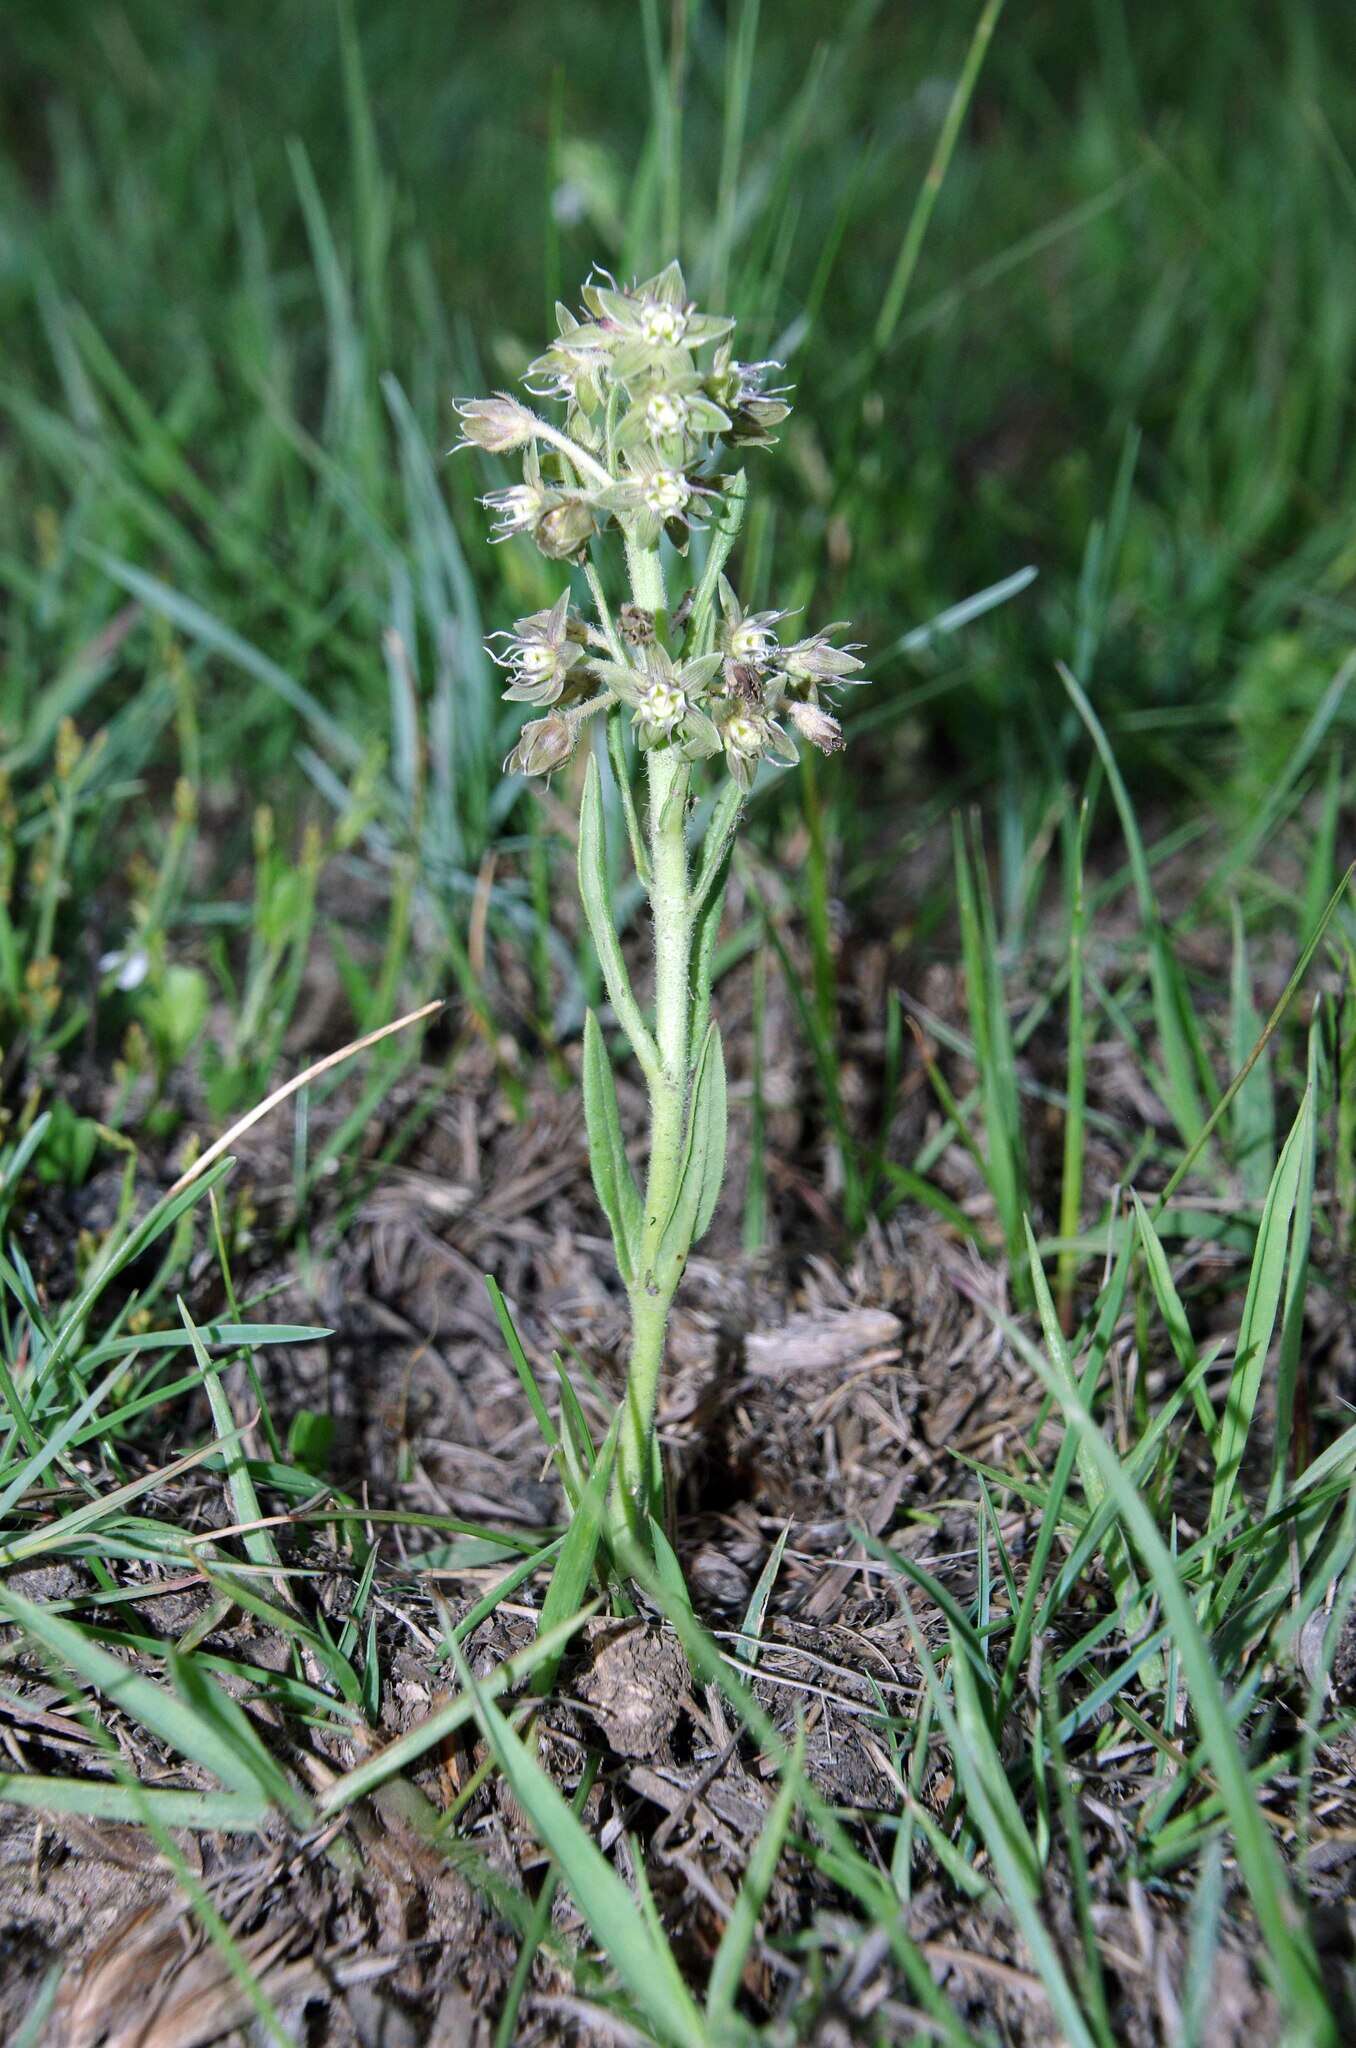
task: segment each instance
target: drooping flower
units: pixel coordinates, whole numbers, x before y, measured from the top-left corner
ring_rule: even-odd
[[[787,708],[788,716],[801,736],[827,755],[841,750],[845,744],[839,721],[820,707],[807,701],[792,701]]]
[[[730,423],[724,437],[733,445],[766,447],[774,444],[773,430],[790,415],[789,386],[768,387],[768,380],[784,366],[773,360],[745,364],[734,360],[729,345],[723,343],[716,353],[704,385],[709,396],[727,415]]]
[[[458,401],[454,409],[463,426],[463,439],[455,445],[457,449],[476,446],[490,453],[504,453],[528,446],[533,440],[538,421],[530,410],[508,394],[499,393],[490,398]]]
[[[496,543],[527,532],[544,554],[553,559],[568,559],[579,556],[596,529],[596,519],[586,494],[544,482],[537,448],[531,445],[525,458],[523,482],[487,494],[480,502],[495,515],[491,536]]]
[[[577,724],[559,714],[551,713],[547,717],[525,723],[515,747],[505,761],[505,772],[517,771],[528,775],[547,776],[569,759],[578,741],[579,729]]]
[[[845,622],[836,622],[816,633],[781,649],[776,659],[790,682],[825,687],[831,691],[857,679],[864,665],[857,655],[858,642],[836,647],[829,636],[848,630]]]

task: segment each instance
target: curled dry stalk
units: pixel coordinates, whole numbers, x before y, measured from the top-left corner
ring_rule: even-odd
[[[727,450],[768,445],[790,406],[768,382],[776,364],[739,364],[731,352],[732,319],[697,312],[677,265],[625,290],[603,275],[587,283],[580,315],[558,307],[558,338],[528,370],[528,392],[564,406],[563,426],[505,392],[459,406],[467,447],[523,454],[523,481],[488,494],[498,539],[527,534],[547,557],[581,568],[593,616],[577,613],[568,586],[554,605],[491,637],[490,651],[508,673],[505,698],[536,707],[505,768],[549,776],[595,732],[581,792],[579,888],[613,1015],[644,1075],[649,1093],[649,1147],[643,1192],[625,1152],[610,1056],[596,1015],[584,1023],[583,1090],[594,1184],[608,1219],[631,1314],[630,1368],[618,1426],[609,1519],[616,1551],[647,1533],[660,1493],[654,1426],[670,1309],[691,1249],[711,1222],[726,1160],[726,1088],[719,1028],[710,1016],[713,957],[734,834],[760,763],[794,763],[799,738],[831,753],[843,743],[829,703],[863,666],[836,626],[788,644],[780,637],[784,611],[744,612],[724,572],[741,523],[747,489],[743,470],[722,467]],[[648,1016],[633,986],[612,910],[602,791],[602,754],[615,778],[632,860],[651,907],[654,943],[653,1006]],[[615,615],[605,591],[606,538],[620,534],[629,592]],[[694,782],[706,763],[729,773],[693,836]],[[645,767],[639,802],[628,762],[628,728]],[[704,557],[696,580],[687,569],[694,530],[704,537]]]

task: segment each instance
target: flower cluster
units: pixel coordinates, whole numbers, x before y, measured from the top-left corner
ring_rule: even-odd
[[[743,364],[734,360],[729,341],[732,319],[701,314],[687,298],[682,272],[675,262],[651,280],[624,290],[605,275],[585,286],[580,316],[559,305],[557,340],[530,365],[526,382],[531,395],[564,403],[564,433],[550,429],[527,406],[505,393],[459,405],[465,444],[499,454],[525,450],[523,482],[493,494],[485,501],[496,514],[495,538],[527,531],[552,558],[579,558],[597,529],[614,518],[635,546],[653,548],[663,532],[681,550],[720,487],[708,474],[717,446],[768,445],[790,409],[782,390],[768,388],[776,363]],[[543,448],[557,474],[543,475]]]
[[[698,312],[676,264],[625,290],[604,274],[586,284],[580,314],[558,307],[558,338],[530,365],[525,382],[530,395],[564,405],[562,426],[505,392],[459,405],[464,441],[494,455],[523,451],[522,481],[487,495],[496,540],[523,533],[551,560],[584,561],[590,540],[610,524],[620,527],[630,550],[652,555],[663,539],[685,554],[691,532],[715,513],[732,480],[719,467],[722,449],[768,445],[790,409],[772,363],[742,364],[732,357],[732,319]],[[602,611],[595,626],[573,612],[569,594],[491,638],[490,653],[509,672],[505,698],[546,712],[526,725],[505,767],[546,775],[570,757],[588,718],[620,706],[629,715],[641,750],[674,747],[690,760],[721,756],[741,790],[749,790],[760,761],[795,762],[798,737],[829,753],[843,744],[839,724],[827,706],[845,683],[863,680],[857,651],[836,641],[839,625],[786,645],[778,631],[789,614],[771,610],[745,614],[727,581],[720,579],[718,619],[713,576],[670,617],[633,602],[622,609],[620,631]]]
[[[571,614],[566,593],[552,610],[519,620],[511,634],[496,635],[490,650],[512,676],[505,698],[553,708],[550,716],[529,722],[506,766],[535,775],[549,774],[571,756],[586,720],[618,704],[628,712],[641,751],[672,743],[690,762],[720,756],[741,790],[749,791],[761,760],[795,764],[797,736],[829,754],[843,746],[840,723],[826,705],[844,685],[865,681],[857,648],[834,641],[840,625],[784,645],[776,629],[788,614],[769,611],[745,614],[727,580],[720,579],[721,619],[712,651],[671,653],[656,637],[632,648],[613,647]]]

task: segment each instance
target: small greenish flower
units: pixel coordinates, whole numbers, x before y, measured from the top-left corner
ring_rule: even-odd
[[[818,633],[781,649],[776,659],[790,681],[837,688],[857,678],[864,665],[857,655],[854,643],[841,647],[833,645],[829,635],[847,630],[844,622],[836,622]]]
[[[761,711],[735,703],[718,722],[718,731],[728,769],[739,788],[746,793],[751,790],[760,761],[768,755],[779,754],[784,760],[789,743],[774,721]],[[791,760],[796,757],[791,746]]]
[[[732,663],[760,667],[775,659],[781,649],[775,628],[790,615],[784,611],[768,610],[746,615],[728,581],[722,576],[719,593],[723,617],[718,634],[720,644]]]
[[[584,628],[570,617],[568,590],[550,610],[544,610],[517,621],[511,634],[502,632],[491,635],[486,644],[493,659],[510,672],[511,680],[504,692],[505,700],[547,706],[559,700],[575,667],[584,657]],[[502,652],[494,643],[503,642]]]
[[[733,318],[700,314],[687,296],[682,272],[676,261],[656,276],[627,290],[618,288],[614,280],[605,273],[597,273],[605,282],[589,281],[582,294],[585,307],[604,330],[620,338],[635,338],[651,349],[696,348],[727,335],[734,326]]]
[[[457,444],[457,449],[474,446],[495,454],[509,452],[528,446],[533,440],[539,422],[529,409],[507,394],[500,393],[490,398],[457,402],[455,409],[463,427],[463,439]]]
[[[560,493],[553,504],[545,511],[533,530],[533,537],[542,553],[551,559],[562,560],[578,559],[582,556],[596,530],[597,522],[589,501],[581,495]]]
[[[543,553],[554,560],[578,557],[596,530],[596,520],[587,498],[580,492],[566,490],[544,481],[535,444],[526,451],[523,482],[487,494],[480,502],[496,516],[491,536],[496,543],[523,532],[529,534]]]
[[[537,396],[558,399],[589,414],[594,412],[602,405],[602,379],[605,372],[607,338],[598,328],[584,325],[564,304],[556,307],[558,339],[529,365],[525,387]]]
[[[656,676],[642,689],[634,714],[637,723],[645,726],[651,735],[667,737],[682,720],[688,709],[687,701],[681,689],[673,682]]]
[[[787,395],[790,387],[766,388],[768,379],[784,367],[773,360],[747,364],[734,361],[728,344],[723,344],[716,352],[705,387],[710,398],[725,411],[730,421],[724,437],[734,446],[771,446],[775,438],[772,430],[787,418],[791,410]]]
[[[639,487],[643,501],[648,509],[664,520],[683,514],[693,495],[687,479],[681,471],[661,465],[644,478]]]
[[[487,494],[480,502],[494,515],[491,536],[492,541],[499,542],[521,532],[533,531],[552,503],[552,494],[539,485],[520,483]]]
[[[656,547],[663,532],[681,549],[686,546],[687,531],[698,517],[703,502],[713,494],[708,487],[696,483],[684,470],[662,460],[651,450],[639,450],[629,457],[627,472],[612,489],[599,495],[599,504],[616,514],[637,547]]]
[[[688,403],[681,393],[665,390],[655,391],[645,402],[644,409],[645,424],[652,438],[658,441],[683,435],[688,419]]]

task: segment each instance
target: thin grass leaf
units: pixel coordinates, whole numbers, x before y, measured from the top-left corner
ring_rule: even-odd
[[[552,1635],[560,1624],[576,1616],[584,1602],[602,1534],[621,1410],[617,1412],[594,1468],[576,1503],[569,1527],[556,1560],[543,1601],[537,1635]],[[534,1690],[543,1695],[553,1687],[562,1651],[558,1650],[540,1660],[533,1678]]]
[[[1199,1095],[1198,1074],[1201,1056],[1195,1037],[1194,1013],[1159,913],[1143,842],[1131,797],[1102,725],[1079,682],[1063,663],[1056,663],[1058,672],[1101,757],[1126,839],[1142,924],[1149,950],[1149,965],[1155,1023],[1165,1069],[1157,1082],[1186,1145],[1204,1141],[1206,1114]]]
[[[760,1917],[770,1891],[800,1795],[804,1758],[804,1734],[798,1729],[795,1747],[784,1773],[778,1793],[753,1850],[711,1968],[705,2008],[708,2020],[718,2025],[732,2014]]]
[[[184,1757],[211,1772],[228,1790],[257,1803],[260,1782],[256,1770],[242,1760],[237,1744],[223,1735],[221,1722],[209,1721],[156,1681],[105,1651],[85,1630],[7,1588],[0,1590],[0,1612],[58,1665],[101,1693],[117,1708]]]
[[[143,1823],[152,1812],[168,1827],[241,1833],[259,1831],[266,1825],[270,1810],[267,1801],[258,1794],[183,1791],[131,1783],[107,1782],[92,1777],[62,1778],[27,1772],[0,1774],[0,1802],[45,1814],[68,1814],[93,1822]]]
[[[740,1658],[751,1667],[756,1666],[761,1650],[761,1636],[768,1603],[779,1570],[791,1527],[789,1520],[780,1533],[758,1578],[746,1608],[738,1638]]]
[[[1300,1249],[1295,1229],[1300,1189],[1306,1158],[1311,1157],[1314,1096],[1307,1087],[1294,1124],[1282,1149],[1262,1212],[1236,1343],[1235,1360],[1216,1439],[1216,1466],[1209,1513],[1209,1529],[1217,1530],[1230,1513],[1274,1330],[1281,1311],[1286,1267],[1293,1243],[1297,1255]]]
[[[476,1716],[472,1698],[464,1691],[433,1711],[414,1727],[333,1781],[315,1800],[322,1819],[331,1816],[371,1793],[393,1776],[406,1770]],[[556,1655],[596,1611],[597,1601],[588,1603],[548,1631],[539,1631],[531,1644],[499,1665],[481,1685],[482,1696],[497,1697],[500,1692],[513,1689],[543,1661]],[[448,1652],[456,1661],[461,1646],[448,1638]]]
[[[967,1748],[967,1736],[974,1733],[971,1716],[964,1723],[953,1707],[906,1594],[900,1596],[934,1712],[951,1749],[954,1770],[974,1826],[993,1863],[1002,1898],[1022,1934],[1044,1987],[1063,2038],[1073,2048],[1095,2048],[1095,2043],[1077,2003],[1037,1903],[1039,1876],[1034,1849],[1016,1808],[1007,1775],[989,1736],[977,1757]],[[966,1660],[953,1656],[953,1679]]]
[[[1235,1095],[1230,1114],[1232,1149],[1246,1196],[1260,1203],[1264,1201],[1276,1163],[1275,1112],[1269,1058],[1265,1052],[1248,1068],[1247,1077]],[[1235,900],[1231,905],[1233,940],[1230,985],[1230,1059],[1235,1073],[1243,1069],[1261,1033],[1261,1022],[1253,1005],[1246,936],[1240,907]]]
[[[1266,1967],[1286,2019],[1299,2030],[1296,2039],[1334,2044],[1336,2036],[1312,1945],[1287,1884],[1284,1868],[1244,1762],[1212,1655],[1174,1561],[1148,1510],[1080,1396],[1067,1386],[1058,1370],[1042,1358],[1038,1370],[1070,1422],[1091,1449],[1113,1502],[1144,1564],[1179,1649],[1185,1682],[1233,1835],[1237,1860],[1255,1909],[1266,1950]]]
[[[544,1770],[471,1673],[459,1649],[454,1650],[459,1676],[486,1741],[494,1752],[506,1782],[541,1840],[550,1849],[574,1898],[629,1993],[664,2042],[680,2043],[682,2048],[706,2048],[707,2033],[670,1948],[654,1938],[638,1902],[592,1840]]]

